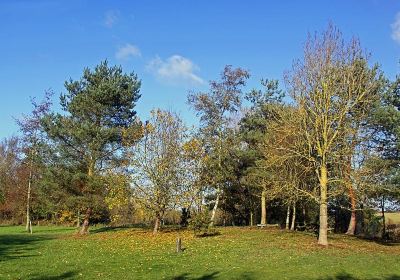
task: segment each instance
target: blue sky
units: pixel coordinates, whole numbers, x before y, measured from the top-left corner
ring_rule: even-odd
[[[400,71],[400,1],[395,0],[289,1],[236,1],[232,0],[184,1],[108,1],[2,0],[0,6],[0,139],[19,133],[13,119],[31,111],[30,97],[42,98],[45,89],[52,89],[55,93],[54,104],[58,104],[59,93],[63,92],[64,81],[70,78],[79,79],[84,67],[92,67],[107,58],[111,64],[120,64],[126,72],[134,71],[142,81],[142,97],[138,103],[137,110],[140,117],[146,118],[152,107],[176,110],[188,123],[195,123],[193,114],[185,103],[188,90],[205,90],[209,80],[217,78],[224,65],[229,64],[249,69],[252,74],[248,88],[258,87],[261,77],[281,79],[284,71],[290,68],[292,60],[301,56],[303,44],[309,32],[322,31],[330,20],[340,28],[347,38],[353,35],[359,36],[363,47],[372,53],[372,61],[379,62],[387,75],[393,79]]]

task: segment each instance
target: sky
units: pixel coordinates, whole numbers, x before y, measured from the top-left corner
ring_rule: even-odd
[[[64,91],[64,82],[71,78],[75,80],[80,78],[85,67],[92,68],[107,58],[110,65],[121,65],[125,72],[135,72],[142,81],[141,97],[137,104],[136,109],[140,118],[146,119],[151,109],[156,107],[175,111],[189,124],[196,123],[195,115],[185,102],[189,91],[204,91],[208,89],[208,81],[217,79],[225,65],[245,68],[252,74],[246,89],[260,87],[260,78],[282,79],[284,71],[289,69],[294,59],[301,58],[303,45],[309,33],[325,30],[330,21],[343,32],[345,37],[358,36],[363,47],[372,54],[371,61],[379,63],[382,69],[389,78],[394,79],[400,70],[400,0],[365,0],[265,1],[247,0],[159,1],[19,0],[0,0],[0,139],[19,134],[15,119],[32,111],[31,98],[41,100],[46,90],[54,91],[54,110],[59,110],[59,95]]]

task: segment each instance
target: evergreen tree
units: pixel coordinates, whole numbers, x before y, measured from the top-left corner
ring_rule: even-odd
[[[84,222],[82,226],[81,234],[88,233],[89,221],[95,202],[102,198],[98,196],[104,192],[104,185],[101,180],[101,176],[105,170],[115,167],[121,159],[122,139],[123,133],[129,129],[137,127],[138,122],[134,108],[136,103],[140,97],[139,92],[141,83],[134,73],[128,74],[123,73],[121,67],[110,67],[106,60],[91,70],[86,68],[81,79],[75,81],[71,79],[65,83],[66,93],[61,95],[60,102],[64,114],[52,113],[45,118],[43,122],[48,135],[57,144],[60,161],[73,170],[75,174],[73,180],[76,186],[76,190],[86,199],[85,203],[86,213]]]

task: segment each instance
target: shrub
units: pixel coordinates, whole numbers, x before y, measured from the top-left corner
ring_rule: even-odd
[[[189,221],[189,229],[193,230],[195,236],[202,236],[215,235],[215,228],[210,226],[211,220],[208,211],[202,211],[204,212],[197,213],[191,217],[188,221]]]

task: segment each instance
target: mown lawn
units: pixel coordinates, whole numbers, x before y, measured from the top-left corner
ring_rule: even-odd
[[[316,245],[316,237],[307,233],[241,228],[221,228],[218,236],[199,238],[194,238],[191,232],[180,232],[185,249],[183,253],[175,254],[175,242],[178,232],[167,232],[154,236],[148,231],[141,229],[117,229],[103,228],[93,229],[89,236],[81,237],[75,235],[75,229],[55,227],[36,227],[33,235],[23,233],[23,227],[0,227],[0,279],[34,279],[38,280],[73,279],[258,279],[389,279],[400,279],[400,244],[382,244],[339,235],[330,236],[331,245],[327,248],[322,248]]]

